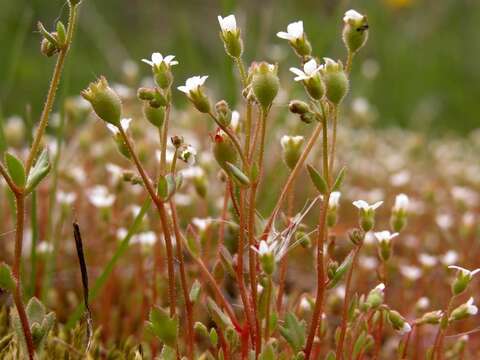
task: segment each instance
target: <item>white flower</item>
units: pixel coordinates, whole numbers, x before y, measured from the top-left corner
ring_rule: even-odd
[[[230,127],[235,131],[238,129],[240,122],[240,114],[237,110],[233,110],[235,111],[232,111]]]
[[[151,55],[151,60],[146,59],[142,59],[142,63],[143,62],[153,67],[157,67],[161,65],[162,61],[165,65],[170,66],[177,65],[178,61],[174,60],[175,56],[173,55],[168,55],[164,57],[158,52],[156,52]]]
[[[185,84],[186,85],[177,87],[177,89],[183,92],[188,95],[192,92],[197,92],[199,89],[205,82],[208,77],[209,76],[194,76],[187,79]]]
[[[421,310],[426,310],[430,305],[430,300],[426,297],[422,297],[418,299],[416,303],[416,307]]]
[[[68,192],[58,191],[56,196],[57,202],[63,205],[71,205],[76,199],[76,194],[71,192],[67,193]]]
[[[352,203],[355,207],[356,207],[361,210],[367,211],[371,210],[375,210],[383,204],[383,201],[379,201],[375,203],[372,205],[368,204],[366,201],[362,200],[357,200]]]
[[[430,255],[426,253],[421,253],[419,256],[419,260],[421,264],[425,267],[432,267],[436,265],[437,263],[437,258],[434,256]]]
[[[134,244],[138,244],[145,247],[149,247],[154,245],[157,239],[157,238],[156,234],[152,231],[148,231],[146,232],[142,232],[135,236],[131,243]]]
[[[293,67],[292,66],[289,70],[296,75],[298,75],[293,79],[296,81],[300,81],[307,80],[311,78],[317,74],[321,67],[317,63],[315,59],[312,59],[305,63],[303,67],[303,71],[300,69]]]
[[[347,11],[346,11],[344,15],[343,20],[345,23],[349,23],[351,21],[359,21],[363,20],[364,16],[355,10],[351,9]]]
[[[453,265],[449,265],[448,268],[451,269],[455,269],[461,272],[462,276],[466,277],[467,276],[471,278],[472,277],[476,274],[480,272],[480,268],[473,270],[472,271],[459,266]]]
[[[476,315],[478,311],[477,305],[476,307],[474,304],[474,298],[472,297],[470,297],[466,304],[467,306],[467,313],[470,315]]]
[[[201,232],[205,231],[212,222],[212,219],[210,218],[194,218],[193,217],[192,222]]]
[[[337,208],[339,205],[339,201],[341,196],[341,192],[337,191],[335,191],[330,194],[329,203],[329,208]]]
[[[257,252],[260,256],[270,255],[273,254],[277,246],[277,243],[275,242],[271,242],[273,243],[269,245],[266,240],[262,240],[259,245],[259,247],[257,250],[256,247],[252,246],[252,249]]]
[[[37,252],[41,253],[42,254],[51,253],[53,250],[53,245],[50,243],[46,241],[42,241],[38,243],[37,248]]]
[[[120,125],[122,129],[126,132],[129,128],[132,120],[131,118],[124,118],[120,120]],[[119,131],[117,127],[111,124],[107,124],[107,127],[112,134],[116,136],[117,135],[119,134]]]
[[[303,23],[303,21],[298,21],[292,23],[287,26],[287,32],[283,32],[283,31],[277,33],[277,37],[291,41],[294,41],[302,38],[304,34]]]
[[[419,279],[422,275],[422,270],[415,266],[405,265],[400,267],[400,272],[401,272],[403,276],[412,281],[415,281]]]
[[[87,190],[87,195],[89,200],[93,206],[100,208],[107,208],[113,205],[115,199],[115,195],[109,193],[107,188],[102,185],[97,185]]]
[[[398,331],[399,334],[403,335],[410,332],[411,331],[411,327],[409,323],[405,321],[402,327]]]
[[[377,285],[372,291],[378,291],[382,293],[383,293],[385,288],[385,284],[383,283],[381,283]]]
[[[448,250],[443,256],[441,260],[444,265],[451,265],[455,263],[458,259],[458,257],[459,257],[457,252],[453,250]]]
[[[237,25],[235,16],[233,14],[227,16],[223,18],[219,15],[217,18],[221,28],[222,32],[236,32],[237,30]]]
[[[193,146],[189,145],[188,145],[180,152],[179,157],[182,160],[188,164],[188,165],[193,166],[195,163],[197,152],[195,148]]]
[[[281,145],[284,150],[289,146],[292,145],[295,147],[297,147],[303,144],[304,140],[305,140],[303,136],[295,136],[283,135],[280,142],[281,142]]]
[[[396,233],[390,233],[390,231],[384,230],[386,231],[375,232],[374,235],[378,242],[381,243],[383,242],[388,243],[394,238],[400,234]]]
[[[445,213],[437,215],[435,219],[437,224],[441,229],[446,230],[450,229],[454,224],[454,220],[452,216],[451,215],[447,213]]]
[[[394,212],[407,212],[408,210],[409,203],[409,199],[407,195],[402,193],[403,194],[398,194],[395,199],[395,203],[393,209]]]

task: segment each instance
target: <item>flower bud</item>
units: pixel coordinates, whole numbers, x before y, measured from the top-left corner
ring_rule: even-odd
[[[337,191],[335,191],[330,194],[328,207],[327,212],[327,226],[331,228],[332,227],[336,225],[338,216],[338,210],[341,193]]]
[[[149,101],[154,100],[155,96],[155,89],[152,88],[142,87],[137,90],[137,96],[139,100]]]
[[[334,278],[339,266],[338,262],[331,260],[328,262],[327,269],[327,276],[329,280],[332,280]]]
[[[384,297],[384,292],[385,286],[382,282],[370,291],[365,301],[365,305],[370,309],[374,309],[378,308],[382,303],[383,305]]]
[[[405,334],[411,331],[411,327],[409,323],[401,316],[401,314],[394,310],[389,310],[388,313],[388,318],[393,328],[401,334]]]
[[[230,170],[226,163],[236,164],[238,154],[232,142],[228,136],[219,129],[214,137],[213,152],[214,156],[220,167],[228,173],[230,172]]]
[[[171,139],[170,139],[173,146],[178,149],[179,148],[184,144],[184,138],[181,136],[175,136],[177,135],[173,136],[172,135]]]
[[[334,104],[337,105],[343,100],[348,91],[349,85],[349,81],[347,76],[344,71],[343,66],[341,62],[336,62],[329,58],[325,58],[325,64],[320,70],[323,76],[323,80],[325,85],[327,99]]]
[[[145,117],[151,124],[160,129],[163,125],[165,117],[165,107],[160,107],[156,108],[151,106],[149,102],[145,102],[143,108],[143,112]]]
[[[259,245],[258,253],[261,267],[265,274],[270,275],[274,273],[276,266],[275,256],[273,250],[275,244],[268,245],[266,241],[262,240]]]
[[[402,231],[405,227],[407,223],[408,206],[409,200],[407,195],[403,194],[396,195],[395,204],[393,208],[392,207],[392,212],[390,220],[391,228],[392,226],[393,231],[398,232]]]
[[[303,69],[304,70],[293,67],[289,70],[297,76],[293,79],[296,81],[302,81],[307,91],[311,98],[315,100],[319,100],[324,96],[325,90],[323,82],[319,72],[322,67],[318,65],[315,59],[312,59],[304,64]]]
[[[463,268],[458,266],[452,265],[451,265],[447,268],[458,270],[457,275],[457,276],[452,284],[452,291],[453,295],[458,295],[464,291],[469,285],[474,275],[480,272],[480,269],[476,269],[472,271]]]
[[[473,297],[469,297],[471,298],[465,303],[456,308],[451,312],[450,316],[449,321],[455,321],[464,319],[470,316],[476,315],[478,311],[478,307],[474,305],[474,301]]]
[[[380,232],[375,232],[374,235],[378,242],[378,250],[380,259],[385,262],[389,260],[391,256],[392,252],[392,242],[391,240],[397,236],[398,236],[398,233],[391,233],[388,231],[382,231]]]
[[[270,107],[278,93],[279,89],[279,80],[276,71],[275,66],[264,62],[257,66],[254,72],[252,79],[252,87],[253,93],[256,99],[265,111],[269,106]]]
[[[220,36],[223,41],[226,53],[232,58],[237,59],[241,57],[243,50],[243,44],[242,40],[240,36],[240,29],[237,27],[235,15],[230,15],[224,18],[218,15],[218,19],[221,29]]]
[[[441,310],[436,310],[438,311],[433,311],[425,313],[421,318],[416,321],[417,324],[428,324],[435,325],[439,324],[443,316],[443,311]]]
[[[95,82],[90,84],[89,87],[81,92],[82,97],[91,103],[93,109],[99,118],[115,126],[120,126],[120,119],[122,111],[122,105],[119,96],[110,88],[106,78],[102,76]]]
[[[289,104],[289,109],[292,113],[301,115],[307,113],[311,112],[310,106],[305,102],[300,100],[291,100]]]
[[[344,26],[342,34],[342,38],[345,45],[349,52],[352,54],[356,53],[360,48],[364,46],[368,38],[368,27],[367,17],[361,14],[354,10],[348,10],[343,18]]]
[[[365,232],[360,229],[353,229],[348,233],[349,239],[353,244],[357,246],[363,243],[364,241],[365,236]]]
[[[232,120],[232,112],[229,107],[228,103],[224,100],[220,100],[220,101],[216,103],[215,107],[217,114],[217,118],[219,122],[223,125],[227,127],[229,126]]]
[[[302,146],[305,140],[303,136],[290,136],[284,135],[281,139],[281,144],[283,152],[282,153],[285,164],[292,170],[294,168],[300,157],[301,153]]]
[[[300,120],[305,123],[308,124],[312,123],[316,118],[314,113],[310,112],[309,113],[301,114],[300,116]]]
[[[54,44],[52,42],[45,38],[43,38],[41,42],[41,46],[40,49],[42,54],[48,57],[50,57],[57,53],[59,50],[59,48]]]

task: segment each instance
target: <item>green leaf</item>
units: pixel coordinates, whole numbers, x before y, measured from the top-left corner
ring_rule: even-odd
[[[309,165],[307,165],[307,169],[309,173],[311,179],[313,183],[319,192],[323,195],[327,194],[328,189],[328,185],[324,178],[318,172],[313,166]]]
[[[220,327],[224,329],[224,328],[231,327],[232,325],[230,318],[225,314],[211,298],[207,298],[207,307],[209,311],[210,315],[216,324]]]
[[[336,286],[343,277],[349,268],[353,260],[353,258],[354,252],[352,251],[337,268],[333,277],[330,281],[327,288],[331,289]]]
[[[192,303],[196,303],[198,301],[201,289],[201,286],[199,281],[197,280],[196,279],[192,285],[189,295],[189,298]]]
[[[15,288],[15,284],[16,282],[13,276],[11,269],[7,264],[1,262],[0,267],[0,288],[12,292]]]
[[[229,173],[240,186],[249,186],[250,184],[250,180],[247,175],[246,175],[238,168],[234,165],[229,162],[226,162],[226,166],[229,172]]]
[[[46,314],[46,309],[44,305],[42,304],[40,300],[35,297],[32,297],[29,301],[26,307],[26,311],[29,322],[31,324],[35,323],[42,324],[45,318]]]
[[[279,328],[281,334],[289,344],[295,353],[300,352],[303,348],[305,343],[306,331],[306,325],[304,321],[299,321],[294,314],[290,312],[286,315],[285,319],[284,326]]]
[[[20,187],[24,187],[26,180],[26,176],[25,169],[22,162],[18,158],[11,154],[7,152],[5,155],[5,161],[7,168],[9,174],[15,184]]]
[[[346,168],[344,167],[343,166],[341,170],[340,170],[334,183],[332,191],[339,191],[343,183],[346,171]]]
[[[34,190],[37,186],[48,174],[51,168],[51,164],[50,164],[48,151],[45,148],[42,152],[34,166],[31,171],[28,177],[26,187],[26,192],[28,193]]]
[[[159,339],[167,345],[174,348],[176,344],[177,340],[178,328],[178,319],[176,316],[172,317],[169,316],[168,312],[161,308],[157,307],[153,307],[150,313],[149,320],[147,324],[148,329]]]
[[[276,356],[273,348],[271,344],[269,342],[264,348],[259,357],[259,360],[275,360],[276,358]]]
[[[216,328],[212,328],[210,331],[209,335],[210,341],[213,347],[217,347],[218,343],[218,335],[216,330],[214,329]]]

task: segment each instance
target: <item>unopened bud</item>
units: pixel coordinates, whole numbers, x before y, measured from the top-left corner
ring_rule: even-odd
[[[454,321],[461,320],[466,318],[477,314],[478,310],[477,306],[474,305],[474,300],[472,296],[467,302],[461,305],[453,310],[450,316],[449,321]]]
[[[443,311],[439,310],[435,311],[433,311],[425,313],[421,318],[416,321],[417,324],[429,324],[434,325],[439,324],[443,316]]]
[[[344,25],[342,35],[343,41],[345,45],[349,52],[353,54],[357,52],[360,48],[364,46],[368,38],[368,28],[369,28],[366,16],[361,14],[354,10],[350,10],[345,13],[344,19],[343,17]]]
[[[224,18],[218,15],[218,19],[221,29],[220,36],[223,41],[226,53],[231,57],[237,59],[241,57],[243,50],[243,44],[242,40],[240,36],[240,29],[237,27],[235,15],[230,15]]]
[[[349,81],[347,76],[344,71],[343,66],[341,62],[336,62],[329,58],[325,58],[325,64],[320,70],[323,76],[326,92],[326,96],[329,101],[336,105],[340,103],[348,92],[349,85]]]
[[[270,107],[274,100],[277,95],[280,86],[278,76],[277,77],[275,66],[264,62],[257,66],[255,70],[254,74],[252,78],[252,89],[256,99],[261,106],[265,110]]]
[[[183,145],[184,141],[184,138],[181,136],[176,136],[176,135],[171,137],[171,141],[172,145],[176,148],[178,148]]]
[[[305,140],[303,136],[290,136],[284,135],[281,139],[281,144],[283,152],[283,159],[286,165],[292,170],[297,163],[301,155],[302,151],[301,151],[304,140]]]
[[[99,118],[115,126],[120,126],[120,119],[122,111],[122,105],[119,96],[110,88],[106,78],[102,76],[97,81],[90,84],[89,87],[81,92],[82,97],[91,103],[93,109]]]
[[[230,170],[226,163],[235,164],[237,160],[237,152],[232,142],[228,137],[223,131],[219,130],[214,137],[213,152],[214,156],[220,167],[228,173],[230,172]]]
[[[291,100],[289,104],[289,109],[292,113],[301,115],[307,113],[311,112],[310,107],[306,102],[299,100]]]
[[[232,120],[232,112],[229,107],[228,103],[224,100],[220,100],[220,101],[216,103],[215,107],[217,114],[217,118],[219,122],[223,125],[227,127],[229,126]]]
[[[401,334],[405,334],[411,331],[411,327],[409,323],[401,316],[401,314],[394,310],[390,310],[389,312],[388,310],[388,318],[391,324],[394,329],[395,330]]]
[[[165,117],[165,107],[152,107],[149,102],[145,102],[143,108],[143,112],[145,117],[151,124],[160,129],[163,126]]]
[[[384,292],[385,286],[382,282],[370,291],[366,298],[365,303],[369,309],[374,309],[378,308],[382,303],[383,305],[384,297]]]
[[[154,99],[155,97],[155,89],[152,88],[142,87],[137,90],[137,96],[139,100],[149,101]]]
[[[362,230],[357,228],[352,230],[348,233],[349,239],[353,244],[357,246],[363,243],[365,236],[365,232]]]

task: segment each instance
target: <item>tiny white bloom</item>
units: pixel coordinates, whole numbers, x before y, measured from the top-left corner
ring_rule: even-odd
[[[448,268],[450,269],[454,269],[460,271],[462,274],[462,276],[467,276],[472,277],[476,274],[480,272],[480,268],[473,270],[472,271],[459,266],[453,265],[449,265]]]
[[[398,330],[398,334],[399,332],[402,336],[403,335],[410,332],[411,331],[411,327],[409,323],[405,321],[401,329]]]
[[[457,252],[453,250],[449,250],[443,255],[441,260],[444,265],[452,265],[457,261],[459,257]]]
[[[421,264],[425,267],[432,267],[436,265],[437,263],[437,258],[434,256],[430,255],[426,253],[421,253],[419,256],[419,260]]]
[[[384,242],[388,243],[394,238],[400,234],[396,233],[390,233],[390,231],[386,230],[385,231],[375,232],[374,235],[376,237],[377,241],[381,243]]]
[[[126,132],[129,128],[132,120],[131,118],[124,118],[120,120],[120,125],[122,129]],[[119,134],[119,129],[115,126],[111,124],[107,124],[107,127],[110,132],[115,136]]]
[[[383,283],[381,283],[377,285],[373,290],[374,291],[379,291],[383,293],[385,288],[385,284]]]
[[[401,211],[403,212],[407,212],[408,210],[409,203],[409,199],[407,195],[402,193],[403,194],[398,194],[395,199],[395,203],[393,209],[393,211],[397,212]]]
[[[53,245],[50,243],[46,241],[42,241],[38,243],[37,247],[37,251],[42,254],[44,254],[51,253],[53,250]]]
[[[219,15],[217,18],[221,28],[222,32],[236,32],[237,30],[237,25],[235,16],[233,14],[227,16],[223,18]]]
[[[303,23],[303,21],[299,21],[291,23],[287,26],[287,32],[283,32],[283,31],[277,33],[277,37],[291,41],[294,41],[302,38],[304,34]]]
[[[56,196],[57,202],[63,205],[71,205],[76,199],[76,194],[72,192],[68,192],[58,191]]]
[[[304,311],[308,311],[311,310],[311,305],[306,296],[303,296],[300,301],[300,305],[299,303],[300,308]]]
[[[177,87],[177,89],[183,92],[188,95],[192,92],[197,92],[202,85],[203,87],[203,85],[208,77],[209,76],[194,76],[187,79],[185,84],[186,85]]]
[[[430,305],[430,300],[426,297],[422,297],[417,300],[416,307],[421,310],[426,310]]]
[[[293,79],[296,81],[300,81],[307,80],[311,78],[317,74],[321,67],[317,64],[316,60],[312,58],[312,59],[305,63],[303,67],[303,71],[300,69],[293,67],[292,66],[289,70],[296,75],[298,75]]]
[[[115,199],[115,195],[109,193],[107,188],[102,185],[97,185],[87,190],[87,195],[89,200],[93,206],[100,208],[107,208],[113,205]]]
[[[284,150],[291,144],[296,147],[300,146],[304,141],[305,140],[303,136],[295,136],[283,135],[280,142],[281,142],[281,145]]]
[[[472,297],[470,297],[466,304],[467,306],[467,313],[470,315],[476,315],[478,311],[477,305],[476,307],[474,304],[474,298]]]
[[[361,200],[357,200],[352,203],[352,204],[359,209],[362,210],[368,211],[369,210],[375,210],[383,204],[383,201],[379,201],[371,205],[366,202],[367,201]]]
[[[212,222],[212,219],[210,218],[194,218],[193,217],[192,222],[201,232],[205,231]]]
[[[346,23],[353,20],[354,21],[359,21],[363,19],[364,17],[364,16],[355,10],[351,9],[347,11],[346,11],[343,18],[343,21]]]
[[[146,232],[142,232],[135,236],[132,242],[132,244],[138,244],[145,247],[149,247],[154,245],[157,239],[157,238],[156,234],[152,231],[148,231]]]
[[[153,67],[157,66],[157,67],[161,65],[162,61],[165,65],[170,66],[177,65],[178,61],[174,60],[175,56],[173,55],[168,55],[164,57],[163,57],[161,53],[157,52],[156,52],[151,55],[151,60],[146,59],[142,59],[142,63],[143,62]]]
[[[415,266],[405,265],[400,267],[400,272],[401,272],[403,276],[412,281],[415,281],[419,279],[422,275],[422,270]]]
[[[341,192],[337,191],[335,191],[330,194],[329,203],[329,207],[332,208],[337,208],[339,205],[339,201],[341,196]]]
[[[197,152],[195,148],[193,146],[189,145],[188,145],[181,151],[179,156],[181,160],[185,161],[188,165],[193,166],[195,163]]]
[[[231,126],[234,131],[235,131],[238,129],[240,122],[240,114],[237,110],[233,110],[235,111],[232,111],[231,120],[230,126]]]

